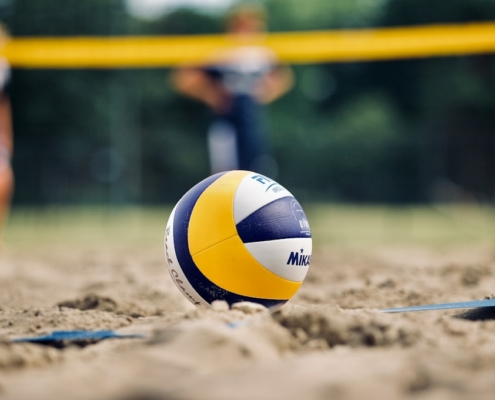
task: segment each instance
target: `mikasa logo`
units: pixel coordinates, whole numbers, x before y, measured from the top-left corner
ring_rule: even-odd
[[[287,265],[308,266],[310,263],[311,259],[311,255],[303,255],[304,249],[300,249],[300,255],[299,252],[291,252],[287,262]]]

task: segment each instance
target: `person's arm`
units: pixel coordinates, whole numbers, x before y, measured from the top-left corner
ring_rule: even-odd
[[[257,91],[258,100],[263,103],[269,103],[277,99],[290,90],[294,82],[294,76],[291,68],[287,66],[278,66],[272,71],[270,73],[263,77],[259,84]]]
[[[12,130],[11,107],[10,100],[7,94],[3,94],[0,99],[0,146],[8,152],[9,158],[11,157],[13,150],[13,135]]]
[[[176,70],[173,74],[171,80],[172,85],[180,92],[185,95],[194,99],[204,102],[214,110],[218,112],[222,111],[227,107],[228,99],[228,95],[219,83],[216,82],[209,78],[201,69],[188,68]]]

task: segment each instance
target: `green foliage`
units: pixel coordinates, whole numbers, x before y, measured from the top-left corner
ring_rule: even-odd
[[[270,17],[270,28],[275,31],[306,30],[316,30],[364,27],[372,25],[376,23],[384,8],[385,0],[344,0],[322,1],[280,0],[268,0],[267,7]]]
[[[380,62],[309,65],[295,67],[296,85],[290,93],[269,107],[271,135],[279,165],[279,180],[301,199],[342,201],[407,203],[417,201],[471,199],[492,200],[495,159],[492,154],[495,125],[495,58],[491,55]],[[16,142],[14,164],[17,181],[15,203],[43,204],[84,202],[91,203],[175,202],[188,188],[208,174],[205,133],[210,113],[203,105],[181,97],[170,88],[168,70],[15,70],[12,96]],[[146,35],[203,34],[221,32],[224,24],[223,16],[180,9],[152,21],[134,19],[126,12],[124,2],[117,0],[18,0],[0,11],[14,36]],[[495,2],[491,0],[307,0],[266,0],[270,31],[285,31],[393,26],[494,20]],[[454,189],[447,192],[440,189],[446,185]]]
[[[400,26],[430,24],[453,23],[481,21],[492,21],[495,17],[495,2],[492,0],[417,0],[413,1],[401,0],[388,0],[388,4],[384,10],[384,14],[381,25],[384,26]]]

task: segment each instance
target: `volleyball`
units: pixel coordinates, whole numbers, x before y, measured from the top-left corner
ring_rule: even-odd
[[[288,190],[273,180],[254,172],[237,170],[215,174],[198,183],[181,198],[172,211],[166,226],[164,244],[168,270],[175,284],[187,299],[197,306],[208,305],[217,300],[223,300],[230,304],[247,301],[261,304],[273,310],[280,307],[294,295],[301,285],[307,273],[311,261],[312,247],[312,237],[308,220],[300,204]]]

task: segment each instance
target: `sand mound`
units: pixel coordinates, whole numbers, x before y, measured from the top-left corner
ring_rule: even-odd
[[[28,344],[21,344],[4,342],[0,342],[0,370],[14,370],[23,368],[38,367],[42,367],[62,360],[63,356],[62,352],[56,350],[50,347]]]
[[[54,307],[17,311],[0,311],[0,337],[8,338],[46,334],[56,330],[80,330],[103,329],[114,329],[123,327],[128,325],[132,322],[131,318],[124,316],[120,316],[97,310],[93,310],[83,311],[65,308]]]
[[[348,345],[353,347],[362,346],[389,346],[395,344],[406,346],[413,345],[419,336],[419,328],[413,324],[376,311],[352,310],[344,310],[337,307],[329,307],[315,306],[311,307],[294,306],[284,308],[274,313],[273,318],[283,326],[288,329],[301,345],[313,348],[333,347],[337,345]]]

